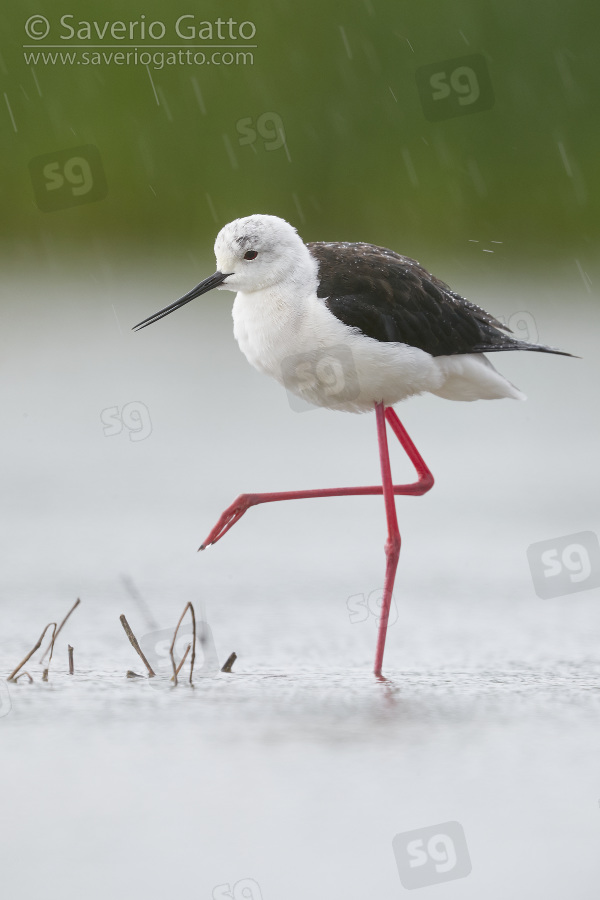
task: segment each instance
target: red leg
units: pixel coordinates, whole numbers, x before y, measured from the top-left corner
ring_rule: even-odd
[[[385,545],[386,567],[381,614],[376,651],[374,672],[378,677],[381,673],[391,601],[401,544],[401,539],[398,526],[390,463],[385,421],[385,410],[383,404],[375,404],[383,492],[388,530],[388,537]]]
[[[385,407],[380,403],[375,405],[382,477],[382,485],[295,491],[242,494],[224,512],[217,523],[199,549],[203,550],[210,545],[216,543],[242,516],[251,506],[284,500],[347,496],[384,495],[388,532],[388,538],[385,545],[386,559],[386,569],[384,591],[375,662],[375,674],[380,676],[381,672],[392,595],[401,542],[396,515],[394,495],[420,496],[430,490],[434,483],[433,477],[392,407]],[[385,421],[386,419],[418,473],[417,482],[395,486],[392,481]]]
[[[412,485],[404,486],[394,486],[394,494],[405,494],[422,495],[431,489],[434,483],[434,479],[428,468],[392,407],[385,408],[385,415],[391,427],[406,453],[416,470],[419,477],[417,482]],[[399,488],[413,488],[413,490],[402,490]]]
[[[394,495],[401,493],[410,493],[393,486],[385,422],[386,418],[417,471],[419,478],[415,484],[403,487],[420,488],[409,492],[421,494],[431,489],[434,482],[433,477],[392,407],[384,408],[382,404],[376,404],[376,413],[383,491],[388,529],[388,537],[385,545],[386,567],[381,614],[376,651],[374,675],[381,676],[391,601],[401,546],[401,538],[398,526]]]
[[[380,495],[384,492],[381,485],[373,486],[356,486],[344,488],[318,489],[299,491],[256,493],[239,495],[236,499],[223,513],[199,549],[203,550],[215,543],[235,524],[250,507],[264,503],[286,500],[349,496],[365,496]],[[394,495],[408,495],[419,496],[430,490],[434,483],[432,475],[394,411],[392,407],[386,407],[385,415],[391,427],[417,471],[418,481],[409,484],[391,485]]]

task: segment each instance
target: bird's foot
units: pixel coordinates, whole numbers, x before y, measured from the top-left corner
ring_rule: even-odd
[[[214,527],[199,548],[199,550],[203,550],[207,547],[217,542],[242,516],[247,510],[251,506],[257,502],[254,495],[250,494],[242,494],[225,510]]]

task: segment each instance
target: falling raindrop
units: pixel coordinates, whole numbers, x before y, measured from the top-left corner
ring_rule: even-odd
[[[237,170],[239,166],[235,154],[228,136],[225,132],[222,136],[226,151],[231,165],[234,170]]]
[[[345,30],[343,26],[339,26],[342,38],[346,51],[348,58],[352,60],[352,53],[346,34]]]
[[[419,183],[409,150],[405,147],[401,149],[401,153],[407,172],[410,181],[413,187],[418,187]]]
[[[18,130],[8,97],[6,93],[4,93],[4,96],[9,115],[13,126],[14,131],[17,132]]]
[[[191,77],[191,81],[196,98],[200,109],[202,114],[206,116],[206,109],[201,91],[196,77]]]
[[[307,221],[306,220],[301,206],[298,197],[296,193],[292,193],[292,197],[294,201],[300,219],[303,224]]]

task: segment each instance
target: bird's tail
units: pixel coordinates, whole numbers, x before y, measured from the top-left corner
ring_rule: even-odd
[[[475,346],[472,352],[479,353],[486,353],[504,351],[528,351],[549,353],[574,358],[581,358],[578,356],[557,348],[539,344],[530,343],[513,338],[509,336],[502,335],[502,340],[493,344],[483,344]]]

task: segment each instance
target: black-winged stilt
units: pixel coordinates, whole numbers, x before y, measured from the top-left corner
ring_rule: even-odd
[[[451,400],[524,399],[524,395],[495,369],[483,353],[513,350],[539,351],[571,356],[552,347],[525,343],[506,333],[511,331],[492,316],[459,295],[411,259],[390,250],[365,243],[304,243],[290,223],[271,215],[253,215],[230,222],[219,233],[214,246],[218,270],[178,300],[136,325],[135,330],[142,329],[214,288],[238,292],[233,305],[234,334],[244,355],[255,368],[274,377],[286,388],[314,405],[351,412],[375,411],[383,485],[240,495],[221,517],[200,548],[216,543],[251,506],[278,500],[383,494],[387,519],[386,568],[374,673],[381,674],[389,612],[401,542],[393,495],[422,495],[433,487],[434,478],[396,415],[392,404],[426,391]],[[411,461],[419,477],[414,483],[394,486],[391,474],[386,429],[386,419]],[[319,362],[343,349],[352,367],[352,390],[332,392],[330,381],[316,376]]]

